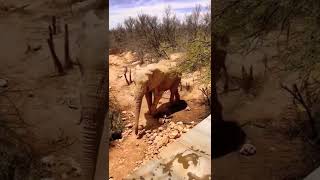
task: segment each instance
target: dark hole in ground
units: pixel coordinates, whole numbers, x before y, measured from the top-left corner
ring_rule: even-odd
[[[246,136],[245,132],[242,130],[236,122],[226,121],[213,121],[213,136],[211,152],[212,154],[212,159],[220,157],[232,152],[237,151],[242,144],[244,144]]]
[[[183,100],[179,100],[171,103],[169,102],[161,104],[157,109],[157,111],[153,117],[156,118],[161,118],[165,116],[163,115],[169,116],[179,111],[183,110],[188,106],[187,102]]]

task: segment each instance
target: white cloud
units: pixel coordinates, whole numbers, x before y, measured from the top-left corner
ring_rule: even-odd
[[[117,23],[122,23],[124,20],[130,16],[132,17],[136,17],[139,13],[143,13],[152,15],[157,16],[162,19],[164,10],[168,5],[175,11],[176,16],[180,19],[181,19],[185,16],[186,12],[176,11],[178,9],[182,9],[193,8],[198,4],[199,4],[203,7],[209,6],[210,2],[209,0],[197,0],[199,1],[185,2],[166,2],[156,1],[156,2],[145,5],[141,5],[136,7],[115,7],[117,8],[110,7],[109,16],[109,27],[110,29],[116,27]]]

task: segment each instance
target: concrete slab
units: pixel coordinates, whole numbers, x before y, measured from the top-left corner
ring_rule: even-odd
[[[126,180],[141,179],[149,180],[154,179],[174,180],[195,179],[207,180],[211,179],[211,115],[205,119],[188,132],[184,134],[178,139],[167,147],[162,150],[159,154],[161,158],[158,160],[149,161],[133,173],[126,178]]]
[[[305,178],[303,179],[306,180],[320,180],[320,167],[319,167],[316,169],[310,174]]]

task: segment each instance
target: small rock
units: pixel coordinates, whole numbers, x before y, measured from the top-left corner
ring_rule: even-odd
[[[145,132],[149,134],[151,133],[151,130],[146,130]]]
[[[157,129],[152,130],[153,133],[156,133],[157,131]]]
[[[184,122],[180,121],[175,124],[179,125],[183,125],[183,123]]]
[[[149,140],[153,141],[156,137],[156,135],[155,137],[154,135],[150,137]]]
[[[128,112],[126,111],[122,111],[122,114],[126,114]]]
[[[253,144],[246,143],[248,144],[244,144],[240,150],[241,151],[239,151],[241,155],[247,156],[254,155],[256,153],[256,149],[255,146],[251,145]]]
[[[169,138],[174,139],[179,137],[179,132],[176,130],[172,131],[169,135]]]
[[[184,128],[180,125],[179,125],[174,128],[180,132],[182,132]]]
[[[124,127],[128,128],[132,128],[133,126],[133,124],[131,123],[129,123]]]
[[[138,130],[140,130],[144,129],[144,126],[143,125],[139,125],[138,128]]]
[[[28,97],[34,97],[34,93],[33,92],[29,92],[28,95]]]
[[[124,117],[123,116],[122,120],[125,121],[128,119]]]
[[[145,133],[146,135],[146,132],[144,128],[143,130],[142,130],[138,133],[137,138],[138,139],[142,138]]]
[[[130,129],[129,131],[128,129],[128,134],[132,133],[132,129]]]
[[[0,87],[4,87],[3,88],[8,86],[8,81],[4,79],[0,79]]]
[[[186,128],[189,129],[193,126],[190,125],[186,125]]]
[[[185,133],[189,131],[189,129],[185,128],[183,128],[182,132]]]
[[[191,111],[191,109],[188,105],[185,110],[187,111]]]
[[[159,118],[158,122],[161,124],[164,124],[166,121],[167,120],[163,118]]]
[[[136,146],[139,146],[139,143],[136,143]]]
[[[160,132],[164,130],[164,128],[163,127],[159,127],[158,129]]]
[[[152,141],[148,141],[148,144],[152,144],[154,142]]]
[[[158,140],[157,145],[158,149],[168,144],[169,142],[169,138],[166,136],[162,138],[159,139],[161,140]]]
[[[61,176],[62,179],[68,179],[68,175],[65,173],[64,172]]]

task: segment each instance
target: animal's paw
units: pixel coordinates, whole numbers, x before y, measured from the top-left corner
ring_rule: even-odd
[[[248,156],[254,155],[256,152],[256,147],[254,145],[247,143],[245,144],[241,147],[240,151],[239,151],[241,155]]]

